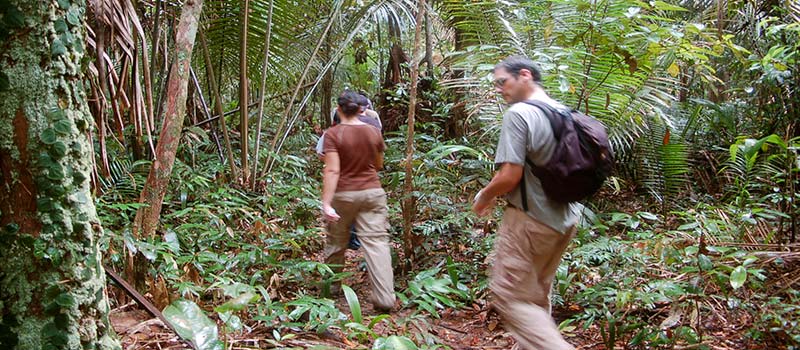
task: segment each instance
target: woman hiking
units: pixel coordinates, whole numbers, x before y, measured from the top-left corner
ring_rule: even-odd
[[[337,110],[341,119],[340,123],[326,131],[323,147],[325,165],[323,173],[322,210],[328,233],[323,255],[326,263],[333,265],[335,271],[341,271],[345,260],[345,253],[350,237],[350,225],[354,222],[362,246],[372,287],[372,300],[375,310],[383,312],[391,310],[395,302],[387,217],[387,206],[386,193],[382,188],[377,172],[383,165],[383,154],[385,147],[380,131],[374,127],[359,120],[361,95],[353,91],[346,91],[339,96]]]

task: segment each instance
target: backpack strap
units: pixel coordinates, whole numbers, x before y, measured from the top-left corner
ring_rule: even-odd
[[[555,139],[557,143],[562,135],[565,114],[560,112],[549,104],[541,101],[529,99],[521,102],[538,108],[542,111],[549,121]],[[523,167],[523,175],[521,181],[521,197],[523,209],[526,213],[528,209],[525,169]],[[537,167],[534,163],[527,158],[527,151],[526,153],[525,162],[532,169],[536,169]]]
[[[521,198],[524,211],[527,212],[528,210],[526,183],[526,181],[525,170],[523,166],[523,172],[521,182]],[[535,166],[526,156],[526,162],[529,166],[533,168]]]

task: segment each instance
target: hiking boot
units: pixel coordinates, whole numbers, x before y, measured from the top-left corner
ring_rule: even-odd
[[[361,246],[361,243],[357,236],[355,232],[351,232],[350,239],[348,245],[348,249],[354,250],[358,250]]]

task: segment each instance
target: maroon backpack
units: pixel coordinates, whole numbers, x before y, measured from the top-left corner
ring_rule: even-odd
[[[534,106],[542,110],[549,121],[557,144],[551,157],[545,165],[537,166],[526,158],[526,162],[531,166],[533,174],[541,181],[543,189],[548,198],[557,202],[564,203],[580,201],[596,193],[613,170],[613,154],[605,128],[601,122],[576,110],[559,110],[544,102],[527,99],[524,103]],[[523,207],[527,212],[527,201],[523,179]]]

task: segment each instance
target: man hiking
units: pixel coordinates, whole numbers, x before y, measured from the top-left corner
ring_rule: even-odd
[[[543,102],[557,109],[568,109],[547,95],[541,84],[541,74],[535,63],[526,57],[512,56],[497,64],[493,70],[495,90],[511,105],[504,114],[494,163],[500,167],[489,184],[475,195],[473,211],[482,217],[490,213],[496,196],[505,195],[508,203],[495,242],[495,260],[491,273],[490,288],[495,297],[493,305],[502,317],[507,330],[512,333],[521,349],[535,349],[558,350],[575,348],[564,340],[551,316],[550,292],[556,271],[563,254],[576,230],[581,208],[579,203],[560,203],[547,198],[540,182],[526,163],[526,158],[538,165],[546,163],[552,155],[557,143],[548,119],[542,110],[523,101],[532,100]]]

